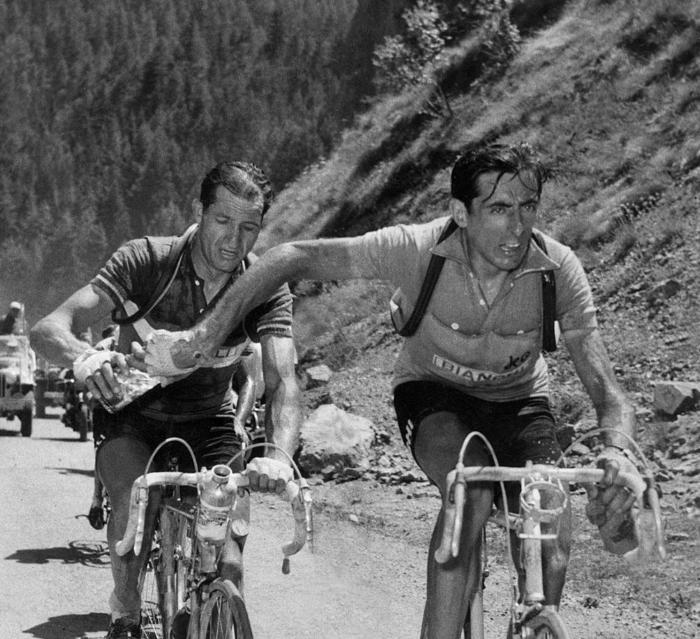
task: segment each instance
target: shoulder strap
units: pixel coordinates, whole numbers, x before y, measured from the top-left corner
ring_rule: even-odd
[[[113,309],[111,316],[113,321],[117,324],[121,326],[135,323],[146,315],[158,304],[172,284],[174,280],[180,265],[186,248],[189,244],[198,226],[197,224],[192,224],[184,233],[173,242],[169,252],[165,269],[152,294],[147,303],[131,315],[125,315],[123,309]]]
[[[402,328],[397,328],[397,333],[405,338],[414,334],[421,322],[444,264],[445,258],[436,254],[432,254],[421,289],[412,314]],[[457,229],[457,224],[452,218],[439,237],[437,244],[443,241]]]
[[[557,349],[557,345],[555,332],[556,310],[556,284],[553,270],[542,271],[542,349],[546,352],[553,352]],[[532,236],[538,247],[547,255],[546,246],[543,237],[533,230]]]

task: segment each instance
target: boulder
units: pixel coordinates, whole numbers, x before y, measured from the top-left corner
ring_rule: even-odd
[[[311,366],[305,370],[306,380],[306,388],[311,389],[328,384],[333,374],[330,368],[324,364],[319,364],[321,365]]]
[[[371,420],[345,412],[333,404],[324,404],[315,409],[303,425],[301,431],[301,450],[298,462],[307,473],[322,473],[325,479],[346,474],[348,469],[367,470],[369,466],[369,454],[374,435]]]
[[[654,387],[653,404],[657,412],[672,416],[695,409],[700,402],[700,382],[662,381],[654,382]]]

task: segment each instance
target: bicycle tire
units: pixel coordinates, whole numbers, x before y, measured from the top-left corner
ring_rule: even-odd
[[[200,618],[200,639],[253,639],[252,629],[243,598],[239,591],[229,579],[216,578],[208,587],[208,596],[202,608]]]
[[[141,573],[139,584],[141,598],[142,630],[143,639],[170,639],[172,621],[178,611],[184,606],[187,592],[186,577],[186,567],[182,558],[182,549],[187,532],[186,523],[182,517],[168,509],[165,505],[161,505],[153,536],[153,540],[147,561]]]
[[[159,576],[159,564],[160,548],[154,543],[147,560],[141,571],[138,584],[141,601],[141,613],[142,635],[143,639],[163,639],[162,615],[160,611]]]
[[[530,629],[532,639],[571,639],[571,636],[563,621],[557,612],[552,609],[544,609],[534,617],[526,622],[523,627]]]

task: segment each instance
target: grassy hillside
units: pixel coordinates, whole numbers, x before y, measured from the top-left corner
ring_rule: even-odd
[[[262,241],[266,247],[290,238],[357,234],[389,223],[427,220],[446,213],[451,162],[464,147],[482,140],[529,141],[558,171],[557,179],[545,187],[539,226],[576,249],[589,273],[600,308],[600,318],[617,370],[628,391],[647,399],[652,379],[698,379],[698,278],[700,274],[700,230],[698,198],[700,175],[700,5],[692,0],[644,0],[545,2],[521,2],[513,16],[524,36],[520,53],[506,69],[494,76],[485,65],[478,36],[451,52],[441,74],[455,114],[452,120],[432,119],[422,113],[420,94],[395,96],[378,103],[359,118],[330,158],[311,168],[279,196]],[[361,353],[361,339],[377,340],[377,330],[392,342],[385,312],[386,288],[378,284],[353,283],[349,285],[302,288],[296,329],[304,348],[325,331],[322,342],[332,346],[331,358],[339,366]],[[573,374],[564,354],[553,359],[555,374],[564,381]],[[565,404],[575,414],[580,389],[573,387]],[[360,319],[372,325],[362,334],[349,327]]]

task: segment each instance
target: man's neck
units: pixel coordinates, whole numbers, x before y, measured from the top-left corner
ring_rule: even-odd
[[[213,268],[204,257],[198,244],[195,242],[192,247],[191,255],[192,263],[196,275],[203,280],[203,290],[206,301],[210,301],[224,287],[233,273]]]

